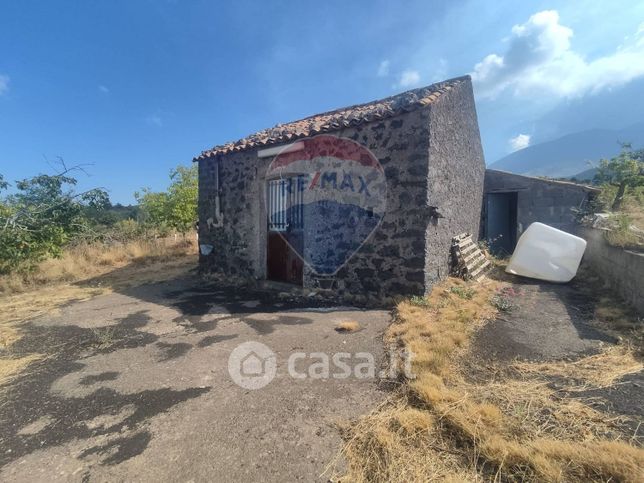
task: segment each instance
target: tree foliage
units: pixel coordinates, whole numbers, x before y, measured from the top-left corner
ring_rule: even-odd
[[[88,226],[88,221],[84,214],[84,210],[89,209],[99,211],[109,204],[108,194],[103,189],[93,189],[79,193],[74,190],[78,180],[72,176],[77,167],[67,168],[61,160],[63,171],[54,175],[43,174],[15,182],[15,192],[0,199],[0,273],[7,273],[19,267],[29,267],[43,259],[52,256],[59,256],[64,245]],[[0,176],[0,189],[8,189],[8,183]]]
[[[165,192],[153,192],[146,188],[135,195],[140,207],[111,205],[107,193],[102,189],[93,189],[81,192],[76,191],[77,181],[74,175],[81,167],[67,168],[61,158],[59,172],[53,175],[42,174],[15,182],[11,188],[10,194],[6,194],[9,184],[0,173],[0,198],[0,273],[8,273],[18,269],[29,269],[45,258],[60,256],[65,246],[72,242],[119,242],[138,237],[157,236],[169,228],[184,233],[192,229],[197,218],[197,204],[198,178],[196,166],[178,167],[171,172],[169,189]],[[134,218],[139,218],[143,223],[138,223]]]
[[[180,166],[170,172],[171,184],[166,192],[153,192],[147,188],[134,194],[140,206],[144,222],[159,227],[168,227],[185,234],[194,227],[197,217],[198,173],[196,164],[189,167]]]
[[[644,149],[634,151],[629,143],[623,143],[620,154],[608,160],[603,159],[600,162],[595,180],[600,184],[606,184],[616,188],[610,207],[612,211],[619,211],[622,206],[627,190],[644,186]]]

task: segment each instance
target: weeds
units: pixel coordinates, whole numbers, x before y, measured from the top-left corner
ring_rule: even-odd
[[[500,288],[490,299],[489,303],[498,311],[506,313],[510,312],[517,307],[513,299],[522,296],[523,292],[519,289],[510,286]]]
[[[511,312],[515,307],[509,298],[499,295],[495,295],[491,297],[490,302],[493,307],[502,312]]]
[[[624,248],[639,247],[644,246],[644,237],[633,229],[633,221],[630,214],[620,213],[611,217],[611,221],[614,222],[611,230],[608,231],[604,234],[606,239],[611,245]]]
[[[420,296],[412,296],[410,300],[409,301],[410,304],[417,307],[424,307],[429,308],[431,305],[429,301],[426,297]]]
[[[497,368],[481,368],[477,363],[477,371],[485,371],[474,378],[468,377],[466,359],[462,357],[474,330],[499,311],[493,301],[503,308],[512,305],[510,292],[498,282],[490,280],[479,286],[469,301],[460,297],[462,281],[451,279],[427,296],[427,307],[405,302],[398,305],[396,319],[385,335],[385,342],[405,347],[414,354],[412,370],[417,378],[404,382],[384,404],[356,422],[341,428],[345,444],[342,451],[349,467],[342,480],[362,482],[409,481],[641,481],[644,464],[644,451],[620,440],[620,421],[586,405],[582,400],[562,397],[561,392],[549,386],[549,377],[556,377],[569,387],[597,388],[610,384],[622,375],[641,370],[641,364],[626,347],[611,349],[572,364],[564,363],[518,364],[501,374]]]
[[[91,328],[92,335],[92,339],[90,342],[90,344],[100,349],[105,349],[110,347],[116,343],[117,339],[116,329],[113,327],[107,327],[103,328]]]
[[[462,299],[467,300],[471,300],[476,293],[475,289],[471,287],[457,285],[457,286],[450,287],[449,291],[454,294],[455,294]]]

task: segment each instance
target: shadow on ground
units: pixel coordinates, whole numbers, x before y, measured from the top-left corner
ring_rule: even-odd
[[[83,377],[79,382],[84,386],[97,386],[96,390],[84,397],[64,397],[51,391],[53,381],[84,368],[83,359],[96,354],[115,351],[125,348],[142,347],[156,342],[157,335],[137,330],[148,322],[145,313],[136,313],[123,318],[114,326],[109,347],[103,347],[106,343],[93,330],[72,325],[46,327],[30,323],[23,326],[25,336],[12,346],[12,355],[21,356],[35,353],[44,355],[45,359],[32,366],[15,380],[3,388],[0,410],[1,444],[0,467],[34,451],[60,445],[73,440],[123,435],[104,444],[88,448],[81,457],[93,454],[103,458],[102,464],[116,464],[143,452],[151,438],[142,423],[182,402],[209,392],[209,388],[193,388],[178,390],[163,388],[125,394],[100,386],[102,382],[116,379],[120,373],[111,371]]]
[[[281,317],[276,320],[257,320],[251,316],[258,313],[269,314],[300,309],[325,309],[339,306],[337,300],[307,297],[295,293],[285,292],[278,293],[274,290],[264,290],[249,286],[234,287],[220,283],[202,280],[193,269],[189,274],[160,282],[131,286],[115,283],[114,280],[122,280],[128,276],[128,268],[126,267],[95,278],[83,281],[82,285],[90,287],[109,285],[115,292],[144,301],[173,308],[182,314],[173,321],[191,332],[208,332],[213,330],[220,319],[225,321],[226,317],[219,318],[218,321],[202,320],[205,316],[214,312],[228,313],[230,318],[240,319],[258,333],[264,335],[273,332],[275,325],[295,325],[311,323],[309,319],[301,317]]]
[[[118,379],[119,372],[111,371],[81,377],[78,384],[95,390],[85,397],[66,397],[51,390],[53,383],[67,375],[85,369],[83,359],[100,354],[152,345],[158,349],[157,363],[164,363],[183,356],[193,349],[202,349],[237,336],[211,334],[221,321],[234,318],[243,322],[260,335],[271,334],[277,325],[299,325],[312,323],[308,317],[283,315],[273,320],[260,320],[252,316],[258,313],[274,313],[285,310],[326,305],[302,298],[284,297],[276,301],[275,293],[245,289],[238,289],[202,282],[194,273],[161,282],[132,286],[112,283],[130,273],[126,268],[123,274],[113,272],[78,284],[85,286],[111,286],[115,292],[147,302],[175,309],[180,314],[171,321],[186,334],[205,334],[197,343],[161,341],[159,336],[144,329],[152,320],[145,309],[127,315],[105,329],[97,330],[69,324],[44,326],[29,321],[22,326],[24,336],[11,347],[9,356],[20,357],[38,353],[45,357],[2,388],[0,408],[0,467],[35,451],[77,440],[91,439],[103,442],[85,449],[78,458],[98,458],[100,464],[109,465],[118,464],[144,451],[153,436],[145,428],[146,421],[180,403],[200,396],[210,391],[211,387],[197,387],[180,390],[165,388],[122,394],[100,384]],[[216,320],[202,320],[212,312],[220,314]]]
[[[577,358],[598,352],[602,343],[613,344],[617,342],[616,338],[593,325],[594,315],[598,296],[585,280],[576,279],[566,284],[552,283],[508,275],[498,272],[491,276],[501,280],[512,283],[512,288],[499,295],[509,304],[508,310],[501,311],[497,319],[488,323],[477,334],[474,346],[475,352],[484,359],[509,361],[516,359],[541,361]]]

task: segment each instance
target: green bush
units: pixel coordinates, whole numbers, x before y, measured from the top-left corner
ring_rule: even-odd
[[[410,303],[411,304],[415,306],[428,308],[432,306],[431,305],[429,301],[426,297],[420,296],[412,296],[409,301]]]
[[[619,211],[622,207],[629,193],[635,193],[638,197],[644,184],[644,150],[641,149],[633,151],[629,143],[623,143],[620,154],[608,160],[602,159],[599,164],[595,178],[595,181],[603,187],[601,196],[606,207],[612,211]]]
[[[495,295],[489,300],[493,307],[502,312],[509,312],[513,310],[515,306],[509,298],[502,295]]]
[[[473,288],[469,287],[461,286],[454,286],[450,288],[450,292],[456,294],[460,299],[468,300],[472,299],[476,292]]]
[[[78,235],[87,231],[88,222],[83,213],[86,208],[99,211],[109,203],[106,192],[98,189],[77,193],[73,189],[78,181],[68,174],[73,170],[65,168],[61,174],[53,175],[41,175],[15,182],[15,193],[0,199],[0,273],[7,273],[20,269],[28,270],[40,261],[48,257],[56,257],[61,255],[63,247]],[[6,189],[8,185],[0,175],[0,189]]]
[[[197,219],[198,174],[197,165],[187,167],[179,166],[170,173],[171,184],[166,192],[153,192],[147,188],[134,194],[141,208],[142,220],[146,225],[161,228],[167,227],[184,234],[193,229]]]

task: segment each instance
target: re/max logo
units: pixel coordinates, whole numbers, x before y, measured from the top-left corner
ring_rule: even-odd
[[[319,171],[312,174],[305,174],[285,179],[282,185],[283,193],[293,193],[295,189],[300,192],[316,189],[346,191],[356,192],[360,194],[364,193],[365,196],[371,196],[369,189],[369,181],[360,175],[343,172],[329,171]]]

